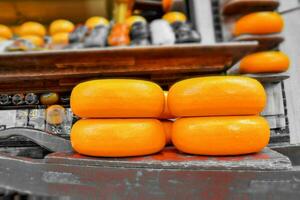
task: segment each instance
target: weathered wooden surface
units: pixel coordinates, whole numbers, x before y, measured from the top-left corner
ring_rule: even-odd
[[[232,38],[232,41],[258,41],[259,43],[259,45],[256,51],[263,51],[275,49],[283,42],[284,42],[284,37],[280,34],[268,34],[266,35],[243,35],[236,37]]]
[[[59,196],[64,199],[97,199],[100,197],[106,199],[114,199],[118,200],[123,199],[170,199],[179,200],[187,198],[190,199],[246,199],[274,199],[279,198],[298,199],[300,192],[300,186],[299,182],[300,174],[300,169],[297,167],[274,170],[232,170],[227,167],[222,170],[205,170],[197,167],[193,168],[175,168],[183,164],[178,158],[167,155],[169,161],[161,161],[158,156],[155,160],[157,164],[156,167],[146,168],[141,165],[126,165],[126,161],[123,161],[124,166],[119,166],[111,164],[106,165],[103,163],[112,162],[117,163],[122,161],[115,162],[111,160],[99,159],[99,164],[95,163],[97,159],[90,159],[90,157],[88,162],[85,157],[77,156],[76,159],[71,156],[65,157],[61,154],[55,157],[63,157],[70,160],[69,164],[50,163],[46,163],[42,160],[16,157],[0,153],[0,160],[1,164],[0,169],[0,187],[3,188],[28,194],[33,194],[39,196]],[[287,158],[279,154],[275,153],[277,162],[272,163],[278,166],[283,166],[289,162]],[[235,167],[234,163],[240,163],[239,157],[231,158],[221,158],[215,158],[224,163],[228,161]],[[266,159],[271,152],[254,156],[252,161]],[[174,166],[170,168],[162,165],[166,162],[174,162]],[[138,156],[137,158],[130,158],[136,163],[141,162]],[[146,167],[150,160],[143,162]],[[74,161],[71,165],[70,159]],[[189,164],[198,161],[191,161]],[[277,159],[280,157],[285,159]]]
[[[46,90],[63,91],[68,90],[80,81],[88,79],[108,77],[123,77],[149,79],[151,80],[151,76],[164,75],[170,76],[173,74],[177,75],[191,73],[195,75],[203,73],[217,73],[222,72],[229,66],[236,62],[245,55],[253,51],[257,46],[257,42],[236,42],[234,43],[210,44],[211,45],[195,44],[163,46],[135,47],[106,48],[100,49],[88,49],[61,51],[20,52],[12,53],[4,53],[0,54],[0,88],[1,92],[24,91],[41,91]],[[164,80],[160,82],[164,85]]]
[[[284,81],[287,105],[287,112],[289,121],[289,125],[290,133],[291,143],[294,144],[300,143],[300,92],[299,88],[300,82],[300,58],[299,60],[300,50],[299,48],[300,40],[299,34],[300,30],[300,22],[299,20],[300,14],[299,10],[294,12],[290,13],[284,15],[285,27],[283,33],[284,38],[285,36],[285,42],[279,48],[289,56],[291,61],[291,65],[289,71],[291,77],[287,80]],[[281,6],[279,7],[279,11],[286,10],[294,7],[299,6],[299,1],[295,0],[280,0]]]
[[[173,147],[169,147],[158,153],[153,155],[128,158],[97,158],[85,156],[76,153],[72,153],[59,152],[48,155],[45,159],[45,163],[60,164],[81,165],[83,166],[114,167],[143,168],[156,169],[183,169],[198,170],[202,169],[213,170],[231,170],[235,169],[250,170],[283,170],[291,168],[291,164],[288,158],[276,152],[266,148],[261,153],[245,155],[237,156],[225,156],[220,157],[208,156],[202,156],[190,155],[181,153]]]
[[[279,5],[279,1],[277,0],[219,0],[223,3],[221,3],[222,7],[221,9],[223,14],[229,15],[232,14],[242,14],[251,12],[262,11],[271,11],[276,9]]]

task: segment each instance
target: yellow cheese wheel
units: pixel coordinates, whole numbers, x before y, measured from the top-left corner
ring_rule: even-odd
[[[50,24],[49,31],[51,35],[54,35],[58,33],[69,33],[73,31],[75,27],[73,23],[67,20],[61,19],[59,19],[54,21]]]
[[[186,153],[204,155],[235,155],[252,153],[260,151],[268,144],[270,136],[270,129],[268,123],[264,118],[257,116],[236,116],[234,117],[206,117],[184,118],[179,119],[173,124],[172,137],[172,141],[178,150]]]
[[[162,89],[157,84],[147,81],[119,79],[106,79],[102,80],[95,80],[82,83],[75,87],[72,92],[70,102],[72,110],[76,115],[85,118],[138,118],[159,117],[163,111],[164,105],[164,94]]]
[[[10,39],[13,37],[13,34],[10,28],[4,25],[0,24],[0,36],[1,38]]]
[[[90,29],[92,29],[96,27],[97,26],[101,25],[105,26],[109,26],[109,22],[106,18],[98,16],[96,16],[89,18],[85,23],[85,25]]]
[[[34,35],[35,36],[44,37],[46,35],[46,31],[45,27],[41,24],[37,22],[34,22],[30,21],[22,24],[19,31],[20,36]]]
[[[161,121],[163,125],[166,138],[166,144],[168,145],[172,143],[171,139],[172,133],[172,129],[173,121],[167,120],[161,120]]]
[[[74,150],[81,154],[92,156],[111,157],[119,157],[136,156],[152,154],[161,151],[165,145],[166,140],[163,127],[161,122],[155,119],[83,119],[76,122],[73,126],[71,132],[71,143]]]
[[[251,54],[245,57],[241,60],[240,67],[240,72],[243,73],[275,73],[287,71],[289,67],[290,62],[288,56],[281,52],[273,51],[268,51],[266,52],[262,52]]]
[[[210,77],[194,78],[181,81],[173,85],[170,90],[168,96],[168,107],[173,115],[178,117],[185,116],[220,116],[243,115],[255,115],[261,112],[265,106],[266,102],[266,94],[262,85],[256,80],[248,77],[232,76],[212,76]]]
[[[52,43],[54,44],[58,44],[65,45],[69,44],[69,33],[65,32],[60,32],[62,33],[57,33],[52,36]]]

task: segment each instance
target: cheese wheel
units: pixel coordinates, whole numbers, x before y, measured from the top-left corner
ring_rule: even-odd
[[[71,132],[71,143],[74,150],[81,154],[92,156],[113,157],[118,157],[137,156],[151,154],[158,152],[164,148],[166,140],[163,127],[161,122],[155,119],[87,119],[83,119],[76,122],[73,126]]]
[[[187,21],[187,17],[185,16],[186,15],[180,12],[172,11],[174,12],[169,12],[164,15],[163,18],[165,20],[171,24],[175,23],[176,22],[185,22]]]
[[[249,14],[239,19],[236,23],[233,31],[235,36],[237,36],[243,34],[268,34],[277,33],[281,32],[284,26],[284,21],[280,14],[279,14],[275,12],[257,12],[255,13]]]
[[[1,38],[10,39],[13,37],[13,34],[10,28],[4,25],[0,24],[0,36]]]
[[[72,110],[76,115],[85,118],[136,118],[159,117],[163,111],[164,105],[164,94],[162,89],[156,84],[151,82],[138,80],[114,79],[107,79],[105,80],[95,80],[82,83],[75,87],[72,92],[70,102]]]
[[[19,32],[20,36],[24,36],[31,35],[38,36],[43,38],[46,34],[46,30],[45,27],[41,24],[37,22],[36,22],[28,21],[30,22],[26,22],[21,25],[20,30]]]
[[[256,80],[248,77],[230,76],[212,76],[210,77],[194,78],[181,81],[173,85],[170,90],[168,96],[168,106],[172,114],[177,117],[186,116],[220,116],[243,115],[255,115],[261,112],[265,106],[266,102],[266,94],[262,85]]]
[[[69,33],[65,32],[60,32],[62,33],[57,33],[52,36],[52,43],[54,44],[58,44],[65,45],[69,44]]]
[[[173,121],[167,120],[161,120],[162,123],[164,128],[164,132],[166,137],[166,144],[168,145],[172,143],[171,139],[172,133],[172,129]]]
[[[106,18],[98,16],[96,16],[89,18],[85,23],[85,25],[90,29],[92,29],[96,27],[97,26],[101,26],[99,25],[106,26],[108,27],[109,26],[109,22]]]
[[[257,116],[237,116],[233,117],[209,117],[183,118],[179,119],[173,124],[172,137],[172,141],[176,148],[181,151],[186,153],[204,155],[235,155],[252,153],[261,151],[269,142],[270,134],[270,129],[268,123],[264,118]]]
[[[168,92],[166,91],[164,91],[165,98],[165,102],[163,111],[159,118],[162,119],[171,119],[175,118],[170,112],[170,111],[168,107],[167,100]]]
[[[67,20],[61,19],[59,19],[54,21],[50,24],[49,31],[52,36],[59,33],[69,33],[73,31],[75,27],[73,23]]]
[[[262,52],[251,54],[245,57],[241,60],[240,67],[240,72],[243,73],[277,73],[287,71],[289,67],[290,62],[288,56],[281,52],[273,51],[268,51],[266,52]]]

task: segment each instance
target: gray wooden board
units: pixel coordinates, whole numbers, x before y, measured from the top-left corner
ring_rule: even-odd
[[[162,151],[156,154],[146,156],[123,158],[116,158],[90,157],[71,152],[59,152],[47,155],[44,163],[74,165],[90,166],[121,167],[143,168],[162,169],[184,169],[197,170],[201,169],[216,170],[216,169],[223,170],[239,169],[244,170],[283,170],[291,168],[290,160],[286,157],[278,153],[267,148],[258,153],[245,155],[220,157],[216,156],[200,156],[181,153],[174,148],[170,147],[171,148],[166,148]]]

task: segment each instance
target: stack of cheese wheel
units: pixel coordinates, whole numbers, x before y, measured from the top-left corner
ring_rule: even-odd
[[[252,153],[261,151],[269,142],[270,132],[269,126],[266,120],[258,115],[263,109],[266,103],[266,95],[263,86],[257,81],[251,78],[234,76],[220,76],[216,77],[208,77],[188,79],[177,83],[172,86],[168,95],[168,107],[174,116],[179,117],[173,125],[172,134],[172,141],[176,148],[185,153],[205,155],[235,155]]]
[[[44,38],[46,34],[46,28],[41,24],[37,22],[29,21],[30,22],[26,22],[21,25],[18,32],[20,36],[20,38],[31,42],[33,44],[38,47],[42,47],[44,44]]]
[[[164,91],[165,99],[165,105],[162,113],[159,118],[161,121],[164,127],[165,134],[166,138],[166,145],[171,145],[172,143],[171,137],[172,131],[173,120],[175,117],[171,114],[169,108],[168,110],[167,100],[168,92],[166,91]]]
[[[73,31],[75,27],[73,23],[67,20],[63,19],[59,19],[54,21],[50,24],[49,31],[52,38],[52,43],[58,45],[65,45],[69,43],[69,33]]]
[[[281,52],[277,51],[268,51],[264,52],[260,52],[248,55],[241,60],[240,67],[240,73],[249,73],[253,74],[268,73],[279,73],[287,71],[289,67],[290,63],[288,56]]]
[[[159,151],[165,146],[166,140],[162,123],[158,119],[163,111],[165,100],[163,90],[156,84],[151,82],[138,80],[112,79],[95,80],[82,83],[78,85],[73,89],[70,100],[71,108],[74,114],[82,118],[73,125],[71,132],[71,140],[72,146],[78,153],[91,156],[116,157],[145,155],[155,153]]]

